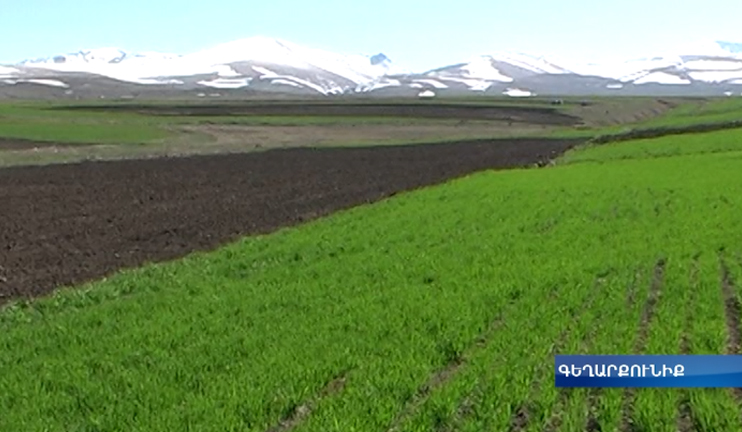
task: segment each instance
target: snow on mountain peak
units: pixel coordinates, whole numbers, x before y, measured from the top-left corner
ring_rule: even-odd
[[[117,48],[105,48],[90,50],[47,58],[22,62],[23,66],[66,72],[86,72],[105,76],[124,81],[137,82],[165,77],[215,74],[222,77],[236,75],[230,65],[247,62],[267,66],[279,66],[308,71],[312,73],[329,73],[357,84],[364,84],[388,74],[405,72],[397,69],[385,54],[377,54],[372,56],[360,55],[343,55],[319,49],[309,48],[283,40],[262,36],[254,36],[225,43],[187,55],[180,55],[153,53],[129,53]],[[328,83],[334,87],[338,84]]]
[[[512,78],[505,75],[492,64],[493,58],[490,56],[480,56],[469,60],[465,65],[461,66],[461,70],[465,72],[465,78],[483,79],[484,80],[504,82],[513,82]]]
[[[243,61],[258,60],[270,63],[283,64],[287,64],[296,63],[296,59],[292,59],[291,53],[297,49],[291,43],[262,36],[255,36],[255,37],[240,39],[217,45],[186,56],[185,57],[191,60],[207,63],[216,64],[225,64]]]
[[[489,55],[489,57],[496,61],[504,62],[516,67],[536,73],[555,74],[560,74],[569,73],[569,71],[561,67],[541,56],[535,56],[518,52],[500,52]]]
[[[314,48],[309,48],[283,40],[260,36],[237,40],[216,46],[184,57],[190,61],[209,65],[226,64],[241,62],[255,62],[286,66],[301,69],[320,69],[342,77],[358,84],[380,77],[390,72],[391,62],[385,55],[380,54],[370,57],[363,55],[345,55]]]
[[[0,67],[0,76],[8,76],[17,74],[19,72],[17,69],[9,67],[1,66]]]

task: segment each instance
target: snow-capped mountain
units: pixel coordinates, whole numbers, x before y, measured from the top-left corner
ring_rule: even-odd
[[[656,57],[601,64],[592,64],[574,65],[570,68],[575,74],[598,76],[611,79],[624,84],[633,84],[640,85],[645,84],[688,85],[700,83],[714,84],[725,83],[732,83],[742,79],[742,44],[737,44],[726,42],[703,41],[689,46],[682,46]]]
[[[478,56],[461,63],[415,73],[400,68],[384,54],[339,54],[266,37],[252,37],[222,44],[205,50],[183,55],[148,52],[134,53],[116,48],[102,48],[25,61],[16,65],[0,66],[0,94],[21,94],[23,89],[54,89],[56,95],[64,97],[122,97],[154,91],[181,92],[186,91],[204,97],[261,92],[318,95],[357,93],[384,95],[422,95],[473,92],[514,96],[576,94],[739,94],[742,90],[742,43],[707,41],[666,51],[656,57],[599,64],[570,64],[528,54],[503,52]]]
[[[569,73],[566,69],[560,67],[541,57],[534,57],[524,54],[499,53],[491,55],[485,55],[473,58],[466,62],[432,70],[411,78],[410,85],[414,88],[432,87],[438,89],[445,89],[451,87],[464,87],[472,91],[484,92],[494,86],[505,84],[511,84],[528,77],[545,74],[551,74],[555,75]]]
[[[342,55],[322,50],[304,47],[290,42],[263,37],[253,37],[218,45],[212,48],[185,55],[149,53],[131,53],[115,48],[98,49],[22,62],[19,66],[31,69],[69,73],[88,73],[136,84],[162,84],[181,85],[194,84],[202,87],[232,89],[245,87],[261,82],[306,89],[324,94],[341,93],[377,79],[386,74],[398,72],[387,57],[381,53],[373,56],[355,55]]]

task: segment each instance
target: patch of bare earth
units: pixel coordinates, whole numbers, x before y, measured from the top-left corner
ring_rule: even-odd
[[[698,285],[698,254],[692,260],[689,278],[690,282],[690,289],[683,330],[680,342],[680,353],[684,355],[692,354],[692,347],[690,337],[692,330],[693,317],[691,311],[693,310],[692,306],[695,302]],[[693,414],[690,402],[690,395],[688,389],[682,389],[678,409],[677,428],[678,432],[694,432],[694,423]]]
[[[666,263],[664,259],[660,259],[655,265],[649,293],[641,315],[638,333],[632,352],[639,354],[645,350],[651,321],[654,315],[656,306],[660,298],[664,277],[665,267]],[[621,432],[632,432],[636,431],[633,414],[636,391],[634,388],[628,388],[624,390],[623,401],[622,416],[620,428]]]
[[[317,395],[311,399],[294,408],[289,416],[283,419],[275,426],[268,429],[267,432],[287,432],[292,430],[299,426],[302,422],[306,420],[316,408],[317,404],[323,399],[338,394],[344,389],[348,374],[347,372],[334,377]]]

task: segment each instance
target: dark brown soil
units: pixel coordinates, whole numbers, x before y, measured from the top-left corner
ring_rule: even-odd
[[[532,416],[528,407],[524,405],[517,407],[517,409],[511,418],[511,422],[509,428],[509,432],[519,432],[525,430],[529,423]]]
[[[113,111],[123,111],[134,112],[146,115],[169,116],[299,116],[377,117],[483,120],[498,120],[549,125],[577,125],[582,121],[578,118],[561,112],[553,108],[517,106],[498,106],[478,104],[401,103],[245,103],[215,104],[149,105],[125,104],[115,105],[81,106],[59,107],[66,110]]]
[[[249,154],[218,155],[184,158],[87,163],[38,167],[21,167],[0,169],[0,302],[14,298],[44,295],[58,287],[77,284],[102,277],[123,268],[139,266],[147,262],[173,259],[197,250],[210,249],[244,235],[269,232],[281,227],[300,223],[338,210],[381,199],[400,191],[438,183],[479,170],[525,166],[549,159],[576,145],[576,140],[524,140],[478,141],[445,144],[335,149],[288,149]]]

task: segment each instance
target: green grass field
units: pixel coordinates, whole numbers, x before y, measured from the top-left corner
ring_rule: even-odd
[[[15,303],[0,312],[0,431],[265,431],[290,418],[281,430],[312,431],[506,431],[525,417],[524,431],[585,430],[590,407],[604,431],[617,430],[625,413],[642,431],[675,431],[680,405],[689,400],[695,431],[741,431],[739,403],[728,390],[637,390],[632,410],[623,412],[624,393],[621,389],[560,391],[554,387],[553,354],[680,353],[684,346],[690,353],[725,353],[728,335],[720,273],[722,260],[736,282],[742,279],[742,132],[736,130],[612,144],[576,150],[549,169],[485,172],[347,211],[305,225],[239,241],[217,251],[120,273],[105,280],[30,303]],[[658,295],[657,305],[644,323],[649,296]],[[665,261],[663,278],[653,276],[660,261]]]

